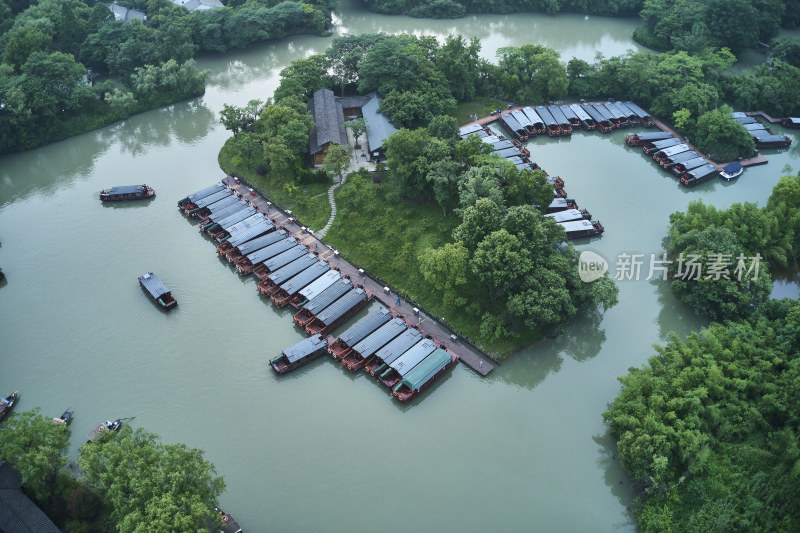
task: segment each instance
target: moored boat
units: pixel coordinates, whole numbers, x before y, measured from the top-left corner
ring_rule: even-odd
[[[289,303],[293,308],[298,309],[303,305],[322,293],[337,281],[341,279],[341,275],[338,270],[334,268],[325,273],[310,284],[299,291],[295,297],[291,299]]]
[[[649,127],[654,126],[654,121],[651,115],[644,110],[633,102],[627,101],[625,103],[626,107],[636,115],[644,126]]]
[[[248,206],[248,203],[235,194],[232,194],[214,203],[198,209],[191,212],[191,217],[199,220],[199,228],[203,231],[206,227],[210,226],[215,222],[224,218]]]
[[[412,399],[418,395],[440,377],[457,362],[458,357],[442,348],[439,348],[432,353],[405,375],[393,389],[392,395],[400,401],[404,403]]]
[[[327,341],[320,335],[316,335],[303,340],[283,350],[280,355],[274,358],[270,361],[270,365],[276,373],[280,375],[295,369],[317,358],[326,352],[328,345]]]
[[[391,363],[387,365],[389,367],[378,375],[378,381],[390,389],[395,387],[402,378],[418,364],[438,348],[435,342],[431,339],[422,339]]]
[[[513,138],[523,141],[528,139],[528,131],[515,119],[511,113],[505,113],[500,116],[500,122],[506,129],[510,133]]]
[[[359,287],[350,291],[321,311],[311,320],[304,327],[305,331],[310,335],[320,334],[325,335],[356,313],[368,303],[373,298],[372,294]]]
[[[348,354],[355,345],[376,330],[391,320],[393,317],[392,311],[384,307],[380,307],[379,309],[363,317],[339,336],[328,348],[329,353],[337,360]]]
[[[614,102],[608,101],[603,104],[607,111],[613,118],[617,127],[628,127],[629,125],[627,115],[618,108]]]
[[[568,209],[579,209],[578,205],[574,199],[564,198],[554,198],[550,205],[545,209],[545,214],[549,214],[567,210]]]
[[[632,126],[632,125],[636,125],[641,123],[641,121],[635,112],[629,108],[626,104],[620,101],[614,103],[616,107],[626,115],[628,124]]]
[[[665,169],[670,169],[675,165],[682,162],[688,161],[695,158],[699,157],[698,153],[694,151],[686,151],[675,155],[666,157],[660,161],[660,165]]]
[[[223,187],[222,189],[207,196],[198,199],[192,202],[184,203],[183,212],[187,215],[195,215],[208,206],[233,195],[234,193],[230,190]]]
[[[235,264],[239,262],[250,254],[262,249],[286,238],[288,234],[285,230],[281,229],[256,238],[237,246],[233,246],[228,242],[222,243],[217,247],[217,251],[220,255],[225,257],[230,263]]]
[[[150,296],[155,302],[165,309],[170,309],[177,306],[177,302],[165,284],[153,273],[150,272],[143,275],[138,278],[140,285]]]
[[[259,282],[257,286],[259,293],[263,296],[269,297],[279,289],[280,285],[292,278],[319,261],[314,254],[306,252],[305,254],[282,267],[270,273],[264,280]]]
[[[728,181],[737,177],[743,173],[744,167],[740,163],[736,162],[732,162],[725,166],[720,173],[720,177]]]
[[[754,138],[757,149],[770,148],[784,148],[790,146],[792,141],[790,137],[782,135],[774,135],[770,134],[764,130],[759,130],[750,132],[751,136]]]
[[[707,181],[716,175],[718,171],[715,167],[709,164],[687,171],[682,175],[680,180],[681,184],[688,187],[697,185],[706,181]]]
[[[569,107],[578,118],[581,122],[581,126],[588,131],[593,130],[597,127],[594,120],[581,105],[577,104],[571,104]]]
[[[521,126],[525,129],[528,134],[535,132],[533,123],[528,117],[522,110],[517,109],[517,110],[510,111],[512,115]],[[525,139],[519,139],[522,140],[527,140]]]
[[[242,533],[242,529],[233,517],[228,513],[223,512],[220,508],[216,507],[215,506],[214,510],[217,514],[219,519],[222,524],[222,528],[221,533]]]
[[[349,292],[354,289],[352,282],[346,278],[341,278],[312,299],[301,305],[299,310],[293,317],[293,322],[302,328],[309,324],[316,316],[319,313]]]
[[[565,136],[571,135],[573,131],[571,122],[567,118],[559,106],[553,105],[546,107],[554,119],[558,123],[560,135]]]
[[[678,162],[671,168],[671,172],[677,176],[680,177],[686,172],[703,166],[708,164],[707,160],[701,157],[695,157],[687,160]]]
[[[94,441],[101,437],[103,435],[114,432],[119,431],[125,422],[132,420],[135,417],[129,417],[125,418],[120,418],[113,421],[107,421],[103,424],[101,424],[96,428],[90,431],[87,435],[87,443]]]
[[[299,291],[314,282],[326,273],[330,271],[330,265],[326,262],[320,260],[282,284],[279,287],[274,293],[270,295],[270,299],[276,307],[281,308],[287,305],[293,299],[298,297]]]
[[[591,104],[580,104],[581,109],[591,117],[597,129],[601,131],[601,133],[610,133],[614,127],[613,123],[609,121],[609,119],[600,113]]]
[[[649,155],[657,151],[663,150],[663,149],[682,144],[681,140],[673,137],[673,138],[657,141],[641,145],[642,149],[644,153]]]
[[[800,129],[800,118],[794,117],[786,117],[781,120],[782,126],[792,129]]]
[[[589,237],[599,235],[604,232],[604,228],[599,221],[578,220],[559,223],[564,229],[568,238],[576,238]]]
[[[677,155],[681,153],[690,151],[690,146],[684,143],[683,143],[653,152],[651,155],[654,160],[660,164],[664,159]]]
[[[290,250],[294,250],[293,254],[286,255],[292,257],[289,261],[298,258],[309,251],[306,247],[298,243],[294,237],[286,236],[285,238],[249,254],[237,261],[236,267],[240,275],[246,275],[254,272],[258,274],[263,273],[263,279],[274,269],[280,268],[285,262],[278,266],[274,262],[269,265],[264,265],[264,263]]]
[[[56,417],[52,419],[55,424],[69,425],[72,420],[73,412],[69,407],[60,417]]]
[[[644,144],[648,144],[654,142],[673,138],[672,133],[660,131],[658,132],[650,132],[630,134],[626,135],[626,143],[630,146],[640,146]]]
[[[573,128],[579,128],[583,126],[581,119],[577,115],[570,105],[563,105],[559,107],[561,112],[568,121]]]
[[[4,398],[0,398],[0,421],[2,421],[11,411],[18,401],[19,395],[18,391],[16,391]]]
[[[352,372],[358,370],[363,367],[366,363],[378,350],[409,328],[402,318],[397,317],[391,320],[374,331],[361,341],[354,345],[347,355],[341,357],[341,363]]]
[[[532,133],[540,134],[545,132],[545,126],[544,122],[535,111],[533,108],[528,106],[523,108],[522,110],[531,122],[532,126]]]
[[[537,106],[535,109],[536,113],[541,117],[545,124],[547,134],[552,137],[561,135],[560,126],[556,120],[545,106]]]
[[[620,119],[610,112],[608,108],[602,103],[596,103],[591,105],[607,122],[611,124],[614,129],[620,126]]]
[[[422,340],[422,334],[412,326],[376,352],[374,356],[366,362],[365,370],[373,376],[381,373],[388,369],[388,365],[392,363],[418,342]]]
[[[187,209],[190,205],[194,205],[196,201],[218,192],[226,188],[220,181],[218,183],[200,190],[178,201],[178,209],[183,211]]]
[[[99,196],[101,201],[105,202],[118,201],[140,200],[154,197],[155,193],[154,189],[144,184],[143,185],[121,186],[116,186],[109,189],[101,190]]]
[[[546,214],[543,216],[553,220],[558,223],[579,220],[591,220],[592,216],[586,209],[581,210],[575,209],[569,209],[554,213]]]

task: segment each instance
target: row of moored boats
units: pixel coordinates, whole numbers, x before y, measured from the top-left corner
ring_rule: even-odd
[[[740,122],[752,137],[756,145],[756,149],[775,148],[784,148],[791,145],[791,139],[787,136],[774,134],[754,117],[742,112],[733,112],[731,116],[735,121]],[[781,122],[785,127],[794,128],[800,127],[800,119],[796,118],[785,118]]]
[[[335,349],[327,350],[336,343],[328,334],[362,309],[372,300],[374,295],[318,257],[317,251],[305,245],[229,187],[219,183],[186,197],[178,202],[178,207],[185,215],[199,220],[199,229],[215,241],[217,253],[234,267],[241,276],[254,275],[259,294],[270,299],[278,308],[290,307],[296,310],[292,321],[311,337],[287,349],[269,362],[275,373],[283,374],[304,365],[325,353],[349,355]],[[368,335],[379,333],[377,329],[393,318],[395,328],[411,329],[418,335],[422,335],[390,311],[383,309],[362,319],[348,331],[364,332],[364,336],[360,338],[354,333],[347,338],[347,348],[352,348]],[[432,364],[432,359],[423,368],[436,369],[432,374],[418,372],[405,382],[406,390],[399,386],[396,396],[402,401],[407,401],[435,379],[443,368]],[[390,333],[388,327],[372,338],[372,343]],[[384,345],[378,345],[372,352],[359,351],[365,360]],[[458,358],[445,351],[451,359],[445,366],[449,368]],[[435,360],[444,360],[440,354]]]
[[[650,132],[634,134],[626,136],[626,143],[630,146],[638,146],[658,164],[664,169],[679,178],[681,184],[688,187],[700,184],[716,176],[719,172],[716,167],[700,154],[693,150],[689,144],[667,132]],[[735,163],[723,177],[730,179],[739,175],[743,169],[739,163]]]

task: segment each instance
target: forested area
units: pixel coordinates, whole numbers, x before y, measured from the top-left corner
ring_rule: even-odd
[[[23,150],[102,126],[141,111],[202,94],[205,89],[205,74],[198,71],[192,59],[197,55],[223,51],[300,32],[323,32],[330,17],[330,5],[324,1],[303,3],[288,1],[254,0],[245,5],[191,12],[166,0],[124,0],[118,4],[138,9],[146,14],[146,24],[135,18],[129,22],[117,21],[106,5],[89,0],[41,0],[37,2],[0,0],[0,153]],[[92,85],[92,77],[102,75],[112,79]],[[115,81],[126,88],[117,88]]]
[[[463,16],[467,13],[509,13],[527,11],[536,11],[554,15],[560,12],[575,12],[605,15],[632,16],[637,14],[645,3],[641,0],[361,0],[368,9],[381,13],[392,14],[406,14],[417,17],[442,18],[455,18]]]
[[[98,439],[81,447],[77,461],[77,471],[66,468],[70,429],[66,424],[56,424],[36,410],[14,414],[0,425],[0,460],[6,461],[21,473],[24,492],[40,506],[63,531],[78,533],[89,532],[202,531],[219,522],[219,515],[213,511],[218,498],[225,488],[223,479],[217,476],[213,465],[204,459],[202,451],[188,448],[183,444],[166,444],[156,435],[141,428],[133,429],[125,424],[118,432],[108,431]]]
[[[622,391],[604,415],[617,439],[621,461],[641,492],[635,510],[642,531],[795,531],[800,529],[800,417],[800,304],[795,300],[770,300],[769,266],[795,265],[800,255],[800,175],[782,177],[764,208],[747,202],[722,211],[695,200],[686,211],[673,214],[665,244],[670,258],[696,256],[698,263],[716,263],[720,267],[695,279],[672,281],[672,290],[698,313],[718,321],[683,341],[674,335],[643,368],[631,368],[621,379]],[[748,269],[740,278],[737,258],[757,255],[763,258],[758,272]],[[671,280],[678,273],[673,263],[669,272]]]

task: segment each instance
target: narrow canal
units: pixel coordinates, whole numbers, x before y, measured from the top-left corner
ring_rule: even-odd
[[[172,440],[203,449],[229,484],[221,503],[247,531],[402,531],[412,523],[430,531],[629,531],[635,528],[627,510],[633,493],[600,416],[619,389],[616,377],[643,363],[671,330],[683,335],[703,325],[657,281],[620,282],[620,304],[600,319],[578,319],[562,337],[540,341],[483,379],[459,365],[417,401],[402,407],[364,374],[351,375],[325,358],[279,380],[267,366],[269,358],[304,336],[291,325],[291,315],[258,298],[252,279],[241,279],[215,255],[213,246],[175,208],[176,200],[221,178],[215,156],[228,135],[216,118],[223,103],[238,105],[273,94],[280,70],[293,59],[324,50],[330,39],[302,36],[222,56],[202,59],[201,66],[213,72],[204,98],[139,115],[124,122],[30,152],[0,158],[0,262],[9,278],[0,284],[0,392],[21,391],[20,411],[39,405],[48,417],[74,407],[72,454],[76,453],[87,431],[106,418],[136,416],[135,423]],[[682,189],[637,150],[625,147],[622,134],[577,133],[572,139],[530,141],[534,161],[565,179],[567,192],[606,226],[604,237],[581,245],[602,254],[613,266],[617,253],[658,253],[669,215],[699,197],[722,208],[736,201],[765,201],[785,165],[800,169],[797,134],[792,149],[768,156],[770,164],[749,170],[734,183],[710,182],[692,190]],[[348,0],[338,14],[339,32],[460,33],[483,38],[486,58],[505,45],[539,41],[560,50],[563,58],[618,54],[637,46],[629,39],[637,21],[565,15],[554,18],[538,15],[470,17],[453,21],[432,21],[368,14]],[[102,206],[96,196],[102,187],[145,182],[158,192],[153,202],[124,206]],[[146,271],[156,272],[172,289],[180,304],[176,311],[162,314],[143,294],[135,279]]]

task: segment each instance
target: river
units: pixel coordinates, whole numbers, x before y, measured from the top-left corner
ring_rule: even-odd
[[[68,405],[75,409],[71,454],[74,458],[86,432],[108,418],[135,416],[134,424],[160,434],[164,440],[201,448],[228,482],[220,503],[248,531],[503,531],[632,531],[632,486],[620,466],[601,414],[620,389],[616,377],[646,361],[671,330],[683,336],[704,323],[673,298],[664,282],[620,281],[620,303],[601,318],[575,320],[566,335],[538,342],[482,379],[461,364],[407,407],[399,405],[363,373],[352,375],[325,358],[278,380],[266,362],[282,349],[304,337],[291,324],[291,315],[259,299],[252,279],[241,279],[216,257],[212,245],[174,208],[177,200],[221,178],[215,157],[228,135],[217,121],[223,103],[238,105],[272,95],[281,69],[294,59],[325,50],[330,38],[299,36],[204,60],[200,64],[211,71],[207,93],[202,98],[137,115],[121,123],[25,153],[0,157],[0,262],[9,279],[0,283],[0,393],[21,390],[20,411],[39,406],[48,417],[60,414]],[[657,253],[670,215],[698,197],[723,208],[736,201],[765,201],[785,165],[800,169],[799,138],[790,150],[768,153],[770,164],[748,170],[734,184],[715,181],[687,191],[660,171],[637,150],[626,147],[621,133],[578,133],[569,140],[536,139],[530,143],[534,159],[550,172],[565,177],[567,191],[607,227],[604,236],[580,246],[601,253],[613,266],[618,252]],[[569,57],[593,58],[596,50],[608,56],[637,48],[630,37],[637,21],[561,14],[556,18],[531,14],[434,21],[369,14],[347,0],[337,12],[337,32],[400,32],[477,35],[485,40],[483,54],[490,59],[499,46],[541,41]],[[150,203],[105,207],[96,198],[101,187],[147,182],[158,194]],[[171,287],[180,304],[174,312],[162,313],[144,296],[135,279],[147,271],[154,271]]]

